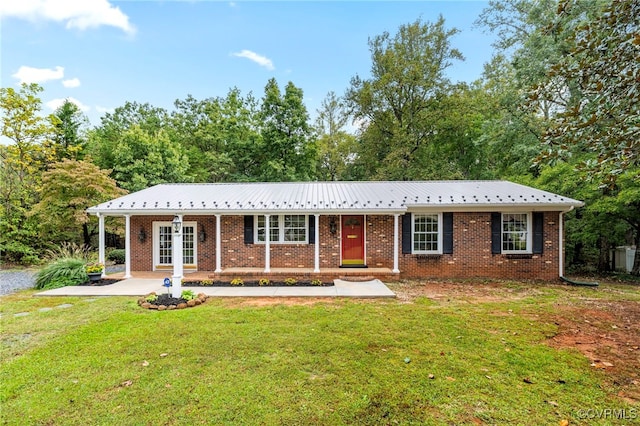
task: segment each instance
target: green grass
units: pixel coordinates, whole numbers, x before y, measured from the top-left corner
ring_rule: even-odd
[[[611,420],[579,419],[579,409],[634,408],[615,396],[615,390],[604,386],[603,373],[590,368],[588,359],[576,352],[553,349],[542,342],[556,332],[556,325],[543,317],[560,303],[577,303],[585,297],[636,298],[638,293],[621,286],[622,290],[610,293],[556,286],[531,288],[516,283],[504,285],[515,297],[503,301],[474,303],[466,299],[436,300],[420,298],[409,304],[396,300],[374,301],[338,300],[306,305],[245,305],[236,300],[211,300],[193,309],[160,312],[140,309],[133,298],[101,298],[89,303],[86,298],[32,298],[32,290],[1,298],[2,338],[0,369],[0,414],[3,424],[107,425],[204,424],[363,424],[473,424],[477,419],[488,424],[556,425],[565,418],[572,424],[610,424]],[[30,316],[14,317],[14,312],[30,311]],[[54,308],[63,303],[74,304],[69,309]],[[55,307],[49,312],[39,312],[40,307]]]

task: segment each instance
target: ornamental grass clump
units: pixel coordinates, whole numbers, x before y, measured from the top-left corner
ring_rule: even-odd
[[[72,258],[63,258],[52,262],[38,272],[35,283],[36,289],[52,289],[67,286],[80,285],[87,281],[87,274],[85,270],[85,265],[84,260]]]

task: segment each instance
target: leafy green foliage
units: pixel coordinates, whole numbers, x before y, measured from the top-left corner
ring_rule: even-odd
[[[62,258],[52,262],[38,272],[35,283],[35,288],[40,289],[49,289],[72,285],[78,285],[87,281],[87,274],[85,270],[85,263],[83,259],[69,258]]]
[[[188,301],[192,300],[196,298],[196,294],[191,290],[183,290],[180,297],[185,300]]]
[[[543,158],[549,159],[564,158],[577,153],[591,152],[596,154],[596,158],[587,158],[581,167],[595,175],[602,184],[612,186],[620,175],[640,165],[640,69],[640,35],[640,3],[635,0],[610,1],[599,15],[570,29],[570,53],[553,64],[547,78],[530,94],[533,101],[554,102],[558,94],[548,88],[558,84],[567,89],[571,96],[572,101],[553,116],[552,122],[544,134],[544,141],[547,149]],[[565,0],[559,3],[557,23],[561,26],[579,3]]]
[[[123,249],[112,249],[107,255],[107,259],[116,263],[117,264],[124,264],[125,262],[125,250]]]
[[[367,126],[361,142],[360,161],[367,169],[366,174],[381,179],[405,180],[423,177],[421,166],[433,157],[427,158],[426,147],[434,142],[434,136],[437,132],[435,123],[440,119],[443,110],[440,99],[447,95],[450,85],[444,71],[451,66],[454,60],[463,60],[461,53],[451,46],[451,39],[458,31],[454,29],[446,30],[444,20],[441,16],[435,24],[418,21],[408,25],[402,25],[394,37],[386,32],[369,40],[372,61],[371,78],[364,80],[357,76],[353,78],[346,97],[356,119],[366,122]]]

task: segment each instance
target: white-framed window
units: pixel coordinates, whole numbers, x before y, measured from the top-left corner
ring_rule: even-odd
[[[154,244],[154,252],[153,254],[155,266],[173,266],[173,228],[171,222],[153,222]],[[194,266],[197,264],[197,246],[195,237],[197,234],[197,222],[184,222],[182,226],[183,242],[183,265]]]
[[[298,243],[307,243],[308,239],[308,215],[269,215],[269,226],[270,242],[273,243],[293,244]],[[255,243],[265,243],[265,215],[259,215],[254,222],[255,224]]]
[[[442,253],[442,213],[416,214],[415,212],[412,216],[412,252],[418,254],[438,254]]]
[[[531,215],[528,213],[502,213],[501,244],[502,252],[507,254],[514,253],[531,253],[532,242],[531,223]]]

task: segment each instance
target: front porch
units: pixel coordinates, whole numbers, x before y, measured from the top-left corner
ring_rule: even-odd
[[[208,279],[231,280],[235,278],[240,278],[244,280],[258,280],[262,278],[268,278],[272,280],[284,279],[289,277],[303,280],[320,279],[327,282],[337,279],[348,281],[368,281],[374,279],[386,281],[396,281],[400,275],[387,268],[321,268],[319,272],[314,272],[313,268],[271,268],[270,272],[266,273],[263,268],[238,268],[225,268],[222,272],[206,271],[191,271],[185,270],[183,275],[185,279],[195,281]],[[160,279],[173,276],[171,270],[163,271],[130,271],[131,278],[152,279]],[[107,276],[111,278],[125,278],[127,272],[118,272]]]

